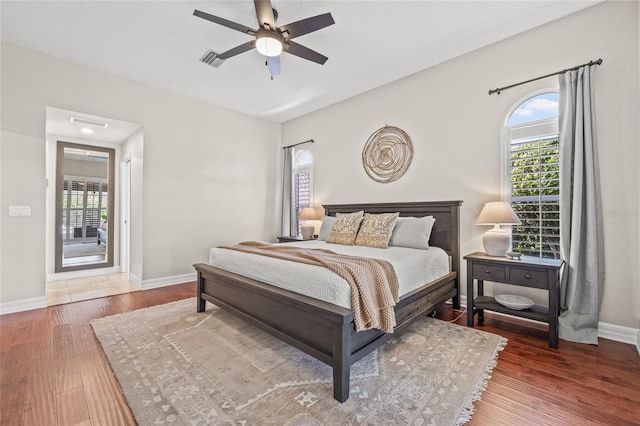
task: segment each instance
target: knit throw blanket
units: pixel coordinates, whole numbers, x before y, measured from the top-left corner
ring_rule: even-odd
[[[336,273],[349,283],[351,290],[351,300],[356,330],[360,331],[375,328],[391,334],[396,324],[395,319],[394,307],[398,300],[398,280],[392,265],[388,262],[383,260],[338,254],[329,250],[321,249],[311,249],[281,245],[276,245],[254,241],[250,241],[231,246],[223,246],[222,248],[266,256],[318,266],[322,266]]]

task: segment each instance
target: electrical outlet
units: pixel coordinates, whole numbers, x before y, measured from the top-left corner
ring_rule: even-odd
[[[31,216],[31,206],[9,206],[9,216]]]

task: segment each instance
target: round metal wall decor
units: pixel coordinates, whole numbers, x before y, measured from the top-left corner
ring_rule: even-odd
[[[402,129],[392,126],[384,126],[371,135],[366,143],[362,153],[362,160],[364,168],[369,177],[377,182],[384,183],[392,182],[400,178],[407,170],[412,160],[413,154],[413,147],[410,137]]]

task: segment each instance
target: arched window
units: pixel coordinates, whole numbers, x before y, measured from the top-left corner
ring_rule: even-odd
[[[559,216],[559,155],[558,132],[558,92],[545,91],[533,94],[515,105],[507,116],[503,130],[504,156],[503,167],[504,171],[503,192],[505,201],[509,201],[523,224],[512,228],[513,242],[513,250],[529,255],[543,257],[558,258],[560,233]]]
[[[313,162],[313,156],[311,152],[306,150],[301,150],[295,153],[293,173],[293,189],[294,202],[296,214],[295,221],[299,236],[301,232],[301,224],[298,217],[301,208],[312,206],[313,198],[312,194]]]

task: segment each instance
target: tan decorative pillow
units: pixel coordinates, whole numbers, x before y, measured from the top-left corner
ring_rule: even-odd
[[[333,243],[347,245],[353,245],[361,222],[364,211],[357,211],[359,212],[344,214],[346,213],[336,213],[336,221],[333,225],[330,233],[326,241],[328,243]]]
[[[399,213],[372,214],[365,214],[364,219],[356,238],[355,245],[365,246],[377,248],[387,248],[394,226],[399,215]]]

